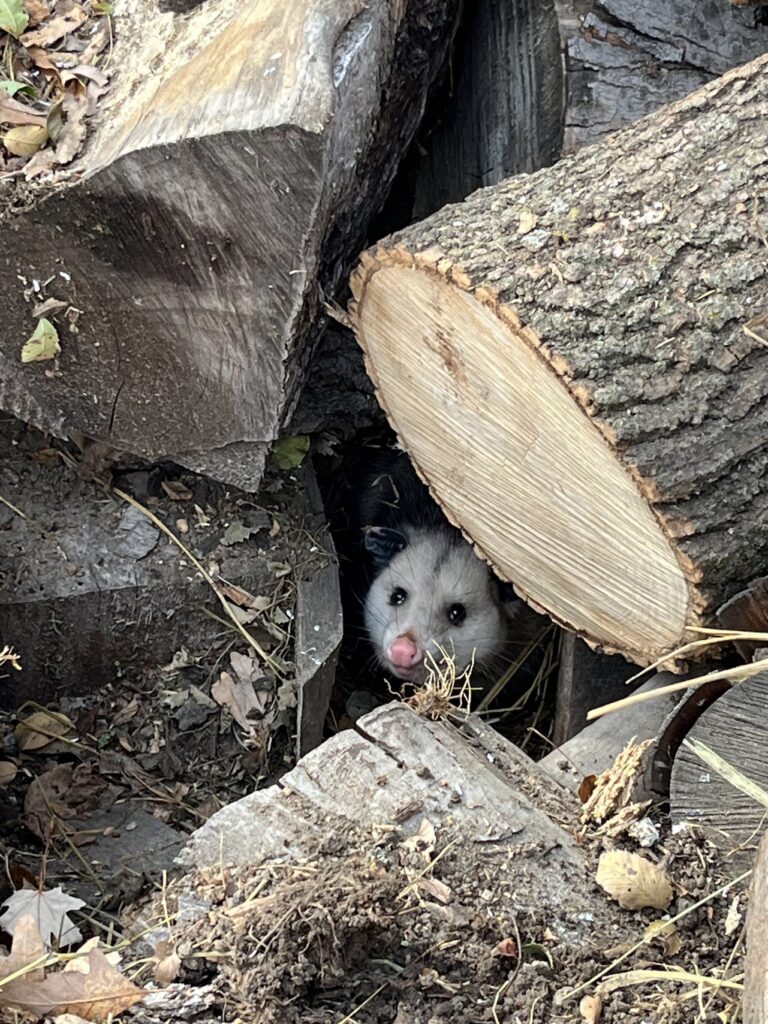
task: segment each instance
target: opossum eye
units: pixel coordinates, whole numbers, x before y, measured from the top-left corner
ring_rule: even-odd
[[[402,605],[406,601],[408,594],[403,588],[397,587],[391,592],[389,600],[389,605],[396,606]]]
[[[458,603],[453,603],[448,610],[448,617],[450,622],[454,625],[459,625],[466,619],[467,613],[466,607],[462,604]]]

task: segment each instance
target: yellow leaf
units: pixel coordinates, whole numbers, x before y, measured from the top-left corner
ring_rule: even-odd
[[[22,125],[11,129],[3,137],[3,143],[8,152],[18,157],[31,157],[40,149],[47,140],[48,134],[46,127],[35,125]]]
[[[60,352],[59,337],[55,327],[49,320],[41,317],[34,332],[23,345],[21,353],[21,363],[28,363],[34,361],[50,360]]]
[[[596,882],[625,909],[639,910],[648,907],[663,910],[668,907],[672,899],[673,892],[671,884],[664,871],[654,863],[639,855],[618,850],[601,854],[596,875]]]
[[[9,785],[15,777],[18,769],[12,762],[3,760],[5,761],[0,761],[0,788]]]

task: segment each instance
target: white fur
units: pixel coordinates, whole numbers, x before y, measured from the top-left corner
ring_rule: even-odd
[[[454,541],[449,533],[438,530],[407,528],[403,530],[408,543],[375,578],[366,597],[364,609],[366,627],[380,663],[391,672],[404,678],[413,678],[412,674],[394,669],[387,656],[388,646],[399,636],[406,634],[439,662],[441,647],[453,658],[458,672],[463,672],[473,660],[480,665],[501,652],[508,637],[508,621],[488,566],[475,555],[468,543]],[[451,624],[447,610],[454,603],[462,603],[468,613],[460,625]],[[399,586],[409,595],[402,605],[390,605],[390,595]],[[424,669],[421,665],[415,676],[423,675]]]

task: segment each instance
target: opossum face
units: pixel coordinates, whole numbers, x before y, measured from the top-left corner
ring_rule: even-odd
[[[402,534],[389,530],[371,531],[366,545],[382,567],[373,581],[365,601],[365,623],[379,661],[390,673],[404,680],[420,679],[425,673],[425,658],[428,652],[439,662],[442,648],[454,661],[459,674],[473,662],[482,663],[500,652],[507,638],[507,621],[501,606],[497,584],[487,565],[475,555],[468,543],[446,531],[407,529]]]

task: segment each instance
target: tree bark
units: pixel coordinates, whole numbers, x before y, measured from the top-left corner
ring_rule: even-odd
[[[460,201],[478,188],[497,183],[512,174],[534,170],[554,162],[559,157],[563,134],[564,92],[559,30],[553,0],[478,0],[464,7],[465,20],[452,58],[447,101],[441,119],[429,136],[419,140],[427,152],[420,163],[414,206],[414,219],[426,217],[447,203]]]
[[[730,595],[768,568],[768,325],[766,314],[766,229],[768,55],[557,166],[486,189],[389,239],[364,257],[353,278],[351,316],[382,406],[449,518],[462,527],[503,578],[512,580],[522,595],[592,643],[646,665],[680,645],[687,626],[704,620]]]
[[[444,59],[456,14],[457,0],[396,0],[372,5],[356,0],[251,0],[243,5],[211,0],[185,16],[159,12],[154,0],[131,0],[119,12],[113,62],[120,70],[86,154],[71,173],[8,196],[8,210],[0,218],[0,299],[4,312],[0,338],[0,406],[59,437],[72,429],[148,458],[167,458],[249,489],[257,488],[268,446],[291,415],[314,338],[322,294],[331,295],[383,197],[422,112],[426,94]],[[30,301],[53,296],[75,312],[77,333],[69,332],[66,314],[58,320],[62,352],[55,363],[20,364],[20,347],[35,326]]]
[[[722,0],[560,0],[556,2],[564,46],[568,97],[565,125],[564,152],[571,152],[635,121],[665,104],[679,99],[732,68],[758,57],[768,49],[768,26],[753,9],[739,9]]]

